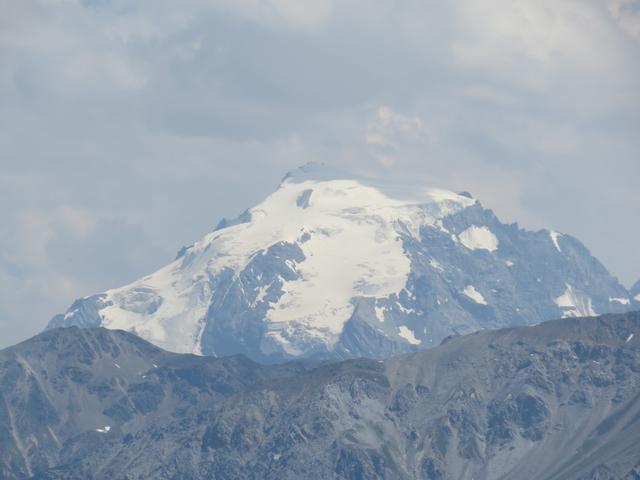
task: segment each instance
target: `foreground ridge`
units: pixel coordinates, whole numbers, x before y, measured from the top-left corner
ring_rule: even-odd
[[[586,318],[568,318],[533,326],[481,332],[449,339],[441,346],[380,361],[363,359],[321,364],[299,361],[281,365],[262,366],[242,356],[214,358],[168,353],[129,333],[98,328],[54,329],[0,352],[0,478],[79,479],[93,478],[278,479],[317,478],[366,479],[509,479],[556,480],[637,479],[640,470],[640,312]]]

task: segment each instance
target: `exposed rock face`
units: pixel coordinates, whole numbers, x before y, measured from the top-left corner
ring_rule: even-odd
[[[130,331],[170,351],[219,356],[241,353],[263,363],[303,357],[324,358],[381,357],[435,345],[450,334],[464,334],[481,329],[530,324],[559,317],[592,315],[640,308],[640,303],[573,237],[546,230],[534,232],[500,222],[495,215],[467,193],[460,194],[416,185],[396,185],[357,178],[311,164],[287,175],[275,193],[234,220],[223,220],[217,229],[193,245],[182,249],[173,263],[129,285],[76,301],[65,314],[54,317],[49,326],[99,326]]]
[[[380,361],[360,359],[322,365],[298,361],[283,365],[263,366],[239,356],[220,359],[167,353],[130,334],[98,328],[51,330],[0,353],[0,478],[81,479],[155,478],[286,479],[313,478],[364,479],[529,479],[533,480],[636,479],[640,464],[640,312],[591,318],[567,319],[452,338],[437,347]]]

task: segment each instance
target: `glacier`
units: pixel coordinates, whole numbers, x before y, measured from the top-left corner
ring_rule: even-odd
[[[318,164],[308,164],[287,174],[274,193],[233,220],[223,219],[214,230],[192,245],[181,249],[176,259],[161,269],[130,284],[75,301],[65,313],[53,317],[47,328],[70,326],[98,326],[129,331],[169,351],[218,356],[241,353],[264,363],[302,357],[328,358],[383,357],[439,344],[444,338],[488,328],[532,324],[557,317],[627,311],[640,304],[575,238],[553,231],[527,231],[514,224],[505,224],[469,194],[428,187],[419,183],[372,180],[341,172]]]

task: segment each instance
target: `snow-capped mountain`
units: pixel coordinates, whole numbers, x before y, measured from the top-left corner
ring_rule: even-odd
[[[99,326],[130,331],[170,351],[212,355],[243,353],[262,362],[299,357],[377,357],[437,344],[447,336],[488,328],[535,323],[552,318],[626,311],[639,305],[622,285],[573,237],[552,231],[528,231],[502,223],[469,194],[405,184],[373,181],[344,174],[316,164],[308,164],[286,175],[277,190],[258,205],[233,220],[223,220],[216,229],[191,246],[183,248],[173,262],[154,273],[125,286],[75,301],[65,314],[55,316],[48,326]]]

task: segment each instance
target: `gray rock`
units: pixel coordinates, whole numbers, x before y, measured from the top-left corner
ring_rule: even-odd
[[[640,312],[588,318],[573,318],[454,337],[438,347],[393,357],[385,361],[360,359],[331,363],[300,361],[268,366],[257,364],[241,356],[215,358],[167,353],[131,334],[97,328],[53,329],[0,353],[0,478],[81,479],[291,479],[308,478],[371,479],[558,480],[638,478],[640,459]],[[351,346],[358,345],[358,327],[354,327]]]

